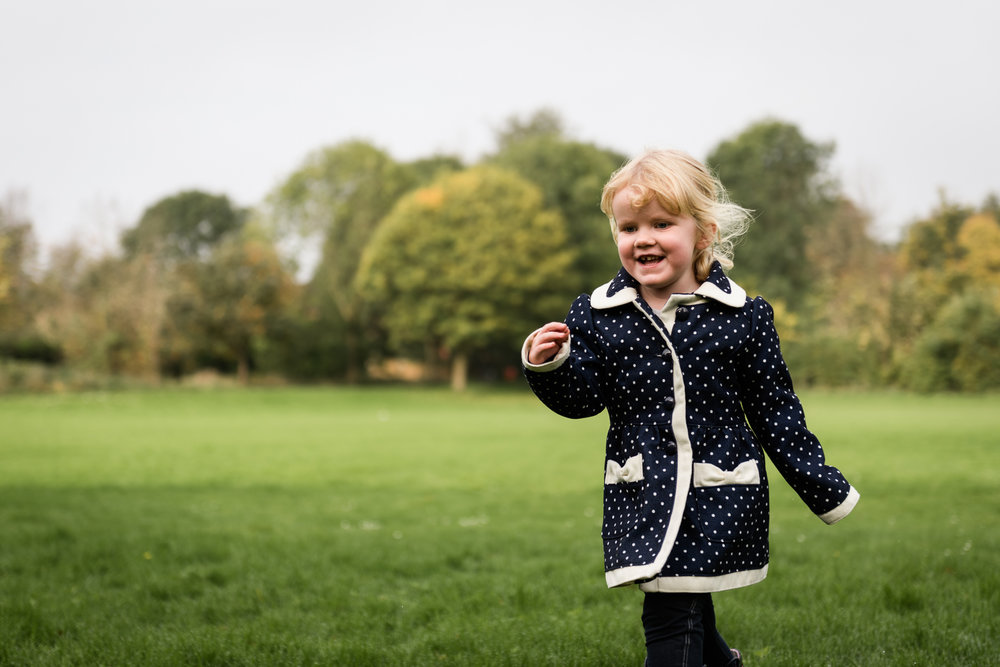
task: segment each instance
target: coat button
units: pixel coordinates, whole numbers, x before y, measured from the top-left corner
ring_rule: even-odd
[[[676,309],[675,317],[677,321],[683,321],[687,319],[689,314],[689,308],[682,306]]]
[[[672,455],[676,453],[677,449],[676,443],[673,441],[669,441],[664,444],[664,450],[667,454]]]
[[[664,399],[664,405],[671,407],[675,404],[675,399],[671,396],[669,396]]]
[[[671,356],[669,348],[665,348],[661,351],[660,356],[663,358],[668,358]]]

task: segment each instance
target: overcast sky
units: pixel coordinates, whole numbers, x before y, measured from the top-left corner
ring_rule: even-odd
[[[508,117],[547,107],[560,112],[572,137],[631,154],[648,147],[678,147],[703,159],[714,146],[765,116],[795,123],[810,140],[836,142],[833,168],[849,194],[874,213],[878,234],[891,239],[904,224],[933,210],[942,187],[951,200],[974,206],[1000,187],[1000,39],[1000,3],[983,1],[914,2],[774,0],[698,2],[619,0],[390,1],[130,0],[0,0],[0,193],[27,193],[26,213],[46,246],[74,238],[97,242],[136,222],[146,206],[189,187],[229,195],[238,205],[254,206],[313,150],[351,138],[367,138],[402,161],[446,151],[473,160],[494,149],[494,132]]]

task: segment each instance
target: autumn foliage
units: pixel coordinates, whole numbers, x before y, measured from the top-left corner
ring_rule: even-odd
[[[496,152],[471,165],[445,154],[402,163],[366,141],[350,140],[314,152],[264,200],[248,210],[235,206],[226,196],[191,190],[156,201],[123,233],[118,251],[97,255],[79,242],[48,249],[42,261],[23,202],[15,193],[0,202],[0,391],[85,386],[78,378],[124,378],[151,383],[211,371],[246,382],[265,377],[296,381],[348,381],[392,377],[392,368],[406,368],[405,379],[430,381],[515,380],[520,342],[538,323],[563,317],[574,296],[608,280],[618,266],[615,249],[598,205],[602,185],[625,155],[565,136],[559,116],[543,111],[527,119],[512,119],[498,132]],[[735,257],[734,279],[773,303],[787,361],[799,383],[830,386],[893,386],[924,391],[979,391],[1000,389],[1000,206],[995,195],[976,207],[945,198],[892,243],[873,238],[871,213],[847,196],[828,170],[834,144],[813,142],[789,123],[767,118],[724,140],[705,157],[737,202],[754,210],[755,221]]]

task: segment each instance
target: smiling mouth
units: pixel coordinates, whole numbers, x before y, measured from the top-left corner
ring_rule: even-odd
[[[640,264],[647,265],[656,264],[664,258],[661,256],[644,255],[637,258],[637,260]]]

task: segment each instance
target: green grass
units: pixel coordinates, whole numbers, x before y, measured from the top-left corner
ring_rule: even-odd
[[[184,391],[0,397],[0,665],[640,665],[644,656],[638,591],[604,588],[599,534],[605,417],[575,422],[550,414],[527,392],[476,390],[460,396],[433,389],[287,389]],[[860,489],[863,499],[853,514],[835,527],[823,526],[776,476],[772,482],[772,566],[765,583],[715,595],[720,627],[730,643],[744,650],[749,665],[995,665],[1000,625],[1000,403],[999,397],[919,397],[900,394],[806,393],[808,422],[826,443],[828,457]]]

